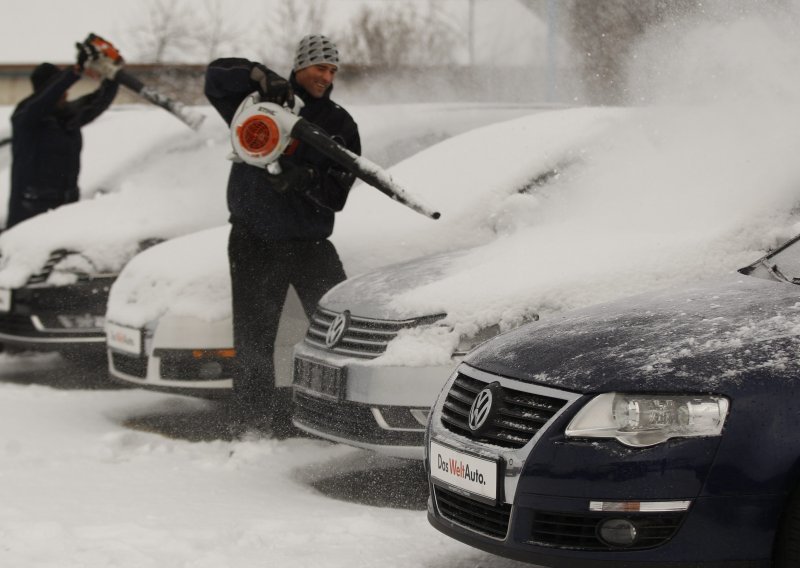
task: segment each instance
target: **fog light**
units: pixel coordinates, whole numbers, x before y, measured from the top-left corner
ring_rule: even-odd
[[[422,413],[427,413],[429,409],[416,409],[404,407],[394,406],[392,407],[375,407],[371,408],[373,416],[380,427],[386,430],[411,431],[419,431],[423,430],[426,423]]]
[[[206,362],[201,365],[199,369],[199,377],[204,380],[208,380],[220,378],[222,374],[222,365],[218,362],[212,361],[210,362]]]
[[[621,547],[627,547],[634,544],[637,537],[637,530],[635,525],[630,521],[626,519],[609,519],[602,522],[599,527],[598,534],[601,540],[610,546]]]

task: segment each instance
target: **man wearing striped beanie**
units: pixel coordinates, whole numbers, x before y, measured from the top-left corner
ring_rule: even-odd
[[[253,430],[280,435],[290,427],[291,388],[277,388],[273,358],[279,322],[289,285],[295,289],[310,320],[317,303],[324,293],[346,277],[335,248],[328,238],[332,233],[335,213],[344,207],[354,176],[303,142],[296,146],[292,145],[280,159],[282,173],[273,175],[260,168],[241,162],[232,164],[227,189],[231,228],[228,247],[232,290],[232,308],[237,365],[229,421],[231,433],[238,434]],[[241,58],[223,58],[210,63],[206,73],[205,94],[229,126],[240,103],[254,91],[259,91],[262,100],[293,106],[295,96],[304,102],[300,116],[315,124],[342,145],[358,155],[361,151],[358,127],[348,112],[329,98],[339,66],[339,52],[331,40],[322,35],[308,35],[300,40],[289,80],[285,79],[261,63]],[[290,377],[279,377],[279,384],[290,385]]]

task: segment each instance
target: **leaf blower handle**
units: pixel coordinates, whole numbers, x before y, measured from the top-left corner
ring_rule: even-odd
[[[77,65],[82,71],[87,70],[94,72],[99,76],[112,81],[124,65],[124,61],[120,53],[112,43],[95,34],[90,33],[84,42],[76,44],[78,51],[78,56]]]
[[[378,165],[363,157],[355,154],[332,139],[311,122],[301,119],[294,124],[291,131],[291,136],[307,144],[365,182],[396,201],[423,215],[435,220],[441,217],[440,212],[433,210],[416,198],[392,179],[391,175]]]

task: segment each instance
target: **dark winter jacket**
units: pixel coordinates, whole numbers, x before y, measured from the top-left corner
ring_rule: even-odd
[[[59,107],[58,103],[62,96],[81,77],[70,67],[59,72],[41,89],[20,102],[12,114],[12,152],[13,156],[7,228],[37,214],[70,202],[76,201],[79,197],[78,180],[82,142],[81,128],[96,118],[109,107],[117,92],[118,86],[117,82],[104,80],[97,90]]]
[[[277,192],[270,175],[264,169],[242,163],[232,164],[228,183],[227,196],[231,223],[242,223],[251,233],[266,241],[289,240],[319,240],[327,238],[332,233],[335,213],[344,207],[354,177],[312,148],[300,143],[291,155],[280,158],[311,167],[316,171],[314,183],[303,192],[291,191]],[[206,72],[205,95],[229,125],[239,105],[246,96],[257,90],[258,85],[249,78],[255,63],[242,58],[223,58],[212,62]],[[349,113],[330,99],[331,88],[319,99],[310,96],[296,81],[292,73],[290,80],[295,96],[299,96],[305,104],[299,115],[312,122],[354,153],[360,154],[360,139],[357,126]]]

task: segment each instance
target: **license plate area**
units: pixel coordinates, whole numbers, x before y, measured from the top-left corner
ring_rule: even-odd
[[[499,483],[500,459],[490,459],[456,449],[431,441],[429,451],[429,461],[430,475],[434,482],[439,482],[449,487],[458,489],[461,493],[466,492],[473,498],[492,505],[497,505],[500,496]]]
[[[142,355],[143,339],[142,341],[143,334],[141,329],[133,328],[111,323],[107,323],[105,327],[106,331],[106,339],[108,347],[122,352],[138,356]]]
[[[326,364],[313,360],[295,356],[293,374],[293,386],[309,391],[315,395],[337,400],[345,399],[346,385],[346,372],[344,368]]]

